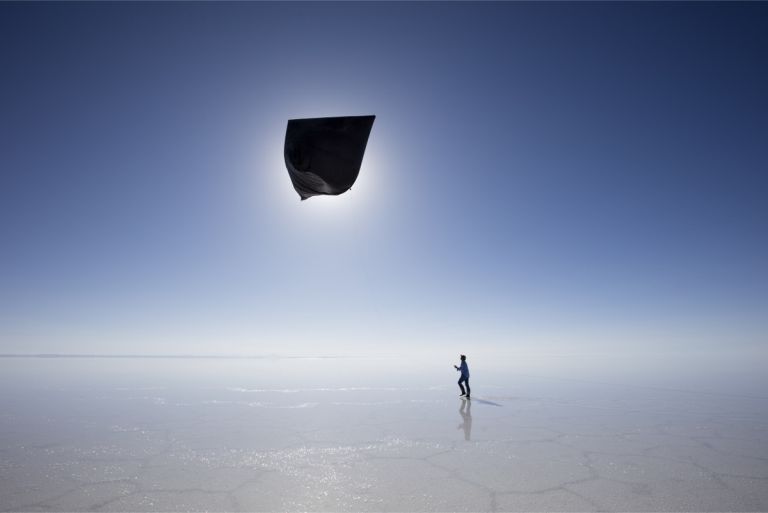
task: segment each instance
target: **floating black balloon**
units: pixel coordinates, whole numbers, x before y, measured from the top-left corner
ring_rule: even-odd
[[[303,200],[316,195],[338,195],[350,189],[358,175],[375,115],[338,117],[299,119],[288,120],[284,150],[286,166],[295,189]]]

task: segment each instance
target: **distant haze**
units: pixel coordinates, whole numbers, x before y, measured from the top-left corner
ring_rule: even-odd
[[[499,355],[631,355],[701,353],[714,365],[724,354],[764,363],[768,322],[768,4],[764,3],[55,3],[0,3],[0,353],[291,355],[449,355],[447,365],[461,352],[491,362]],[[358,182],[344,195],[298,200],[283,163],[282,146],[288,118],[376,114]]]

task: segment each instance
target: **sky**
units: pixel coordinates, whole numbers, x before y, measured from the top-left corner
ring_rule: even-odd
[[[767,355],[768,341],[768,3],[6,3],[0,11],[0,353],[400,355],[422,351],[494,355],[525,351],[568,354],[662,352]],[[282,154],[287,119],[376,114],[358,181],[346,194],[300,201],[289,180]]]

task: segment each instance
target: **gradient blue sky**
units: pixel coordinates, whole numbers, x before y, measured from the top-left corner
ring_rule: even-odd
[[[0,352],[8,353],[397,354],[421,350],[494,354],[505,351],[626,352],[698,350],[765,354],[768,308],[768,3],[600,4],[519,3],[321,4],[183,3],[1,4],[0,22]],[[346,195],[298,201],[282,161],[282,143],[288,118],[376,114],[358,183]]]

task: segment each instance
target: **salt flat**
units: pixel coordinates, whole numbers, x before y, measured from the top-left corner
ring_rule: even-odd
[[[768,511],[768,400],[753,382],[726,385],[683,377],[673,386],[662,381],[635,382],[612,375],[525,372],[525,365],[484,367],[470,360],[474,399],[468,403],[459,399],[452,362],[415,362],[392,359],[256,359],[252,360],[120,359],[2,359],[0,413],[0,508],[4,511],[740,511]]]

